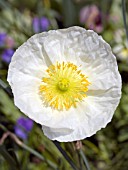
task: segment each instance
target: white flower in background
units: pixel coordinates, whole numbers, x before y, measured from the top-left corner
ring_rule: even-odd
[[[14,101],[16,106],[29,117],[41,125],[45,135],[52,140],[64,141],[62,142],[73,141],[83,139],[92,135],[102,128],[106,126],[108,122],[110,122],[121,97],[121,78],[119,73],[115,56],[112,54],[110,46],[99,36],[93,31],[74,26],[67,29],[54,30],[34,35],[28,41],[18,48],[13,57],[9,68],[8,77],[8,81],[11,86],[14,96]]]

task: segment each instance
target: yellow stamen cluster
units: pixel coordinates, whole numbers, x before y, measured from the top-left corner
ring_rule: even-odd
[[[55,65],[51,65],[46,71],[47,73],[47,77],[44,77],[42,80],[42,84],[41,84],[39,89],[40,93],[40,95],[45,104],[52,107],[53,108],[59,110],[64,110],[64,109],[68,110],[72,106],[76,107],[76,103],[83,100],[84,97],[86,97],[86,92],[88,91],[88,87],[90,83],[88,81],[84,74],[81,73],[81,70],[78,70],[78,68],[75,64],[68,62],[57,63]]]

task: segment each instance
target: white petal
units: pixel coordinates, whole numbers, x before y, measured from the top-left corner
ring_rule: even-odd
[[[57,140],[61,142],[75,141],[81,139],[91,136],[96,133],[96,132],[102,128],[104,128],[111,120],[114,112],[119,101],[119,95],[116,91],[110,92],[111,91],[104,93],[98,95],[94,97],[95,96],[90,96],[86,98],[85,102],[80,103],[79,106],[70,113],[70,121],[68,117],[68,127],[65,123],[66,121],[67,123],[67,119],[65,119],[65,122],[63,121],[61,122],[61,126],[62,124],[64,125],[65,124],[65,129],[63,128],[65,130],[65,134],[58,132],[59,131],[59,127],[58,125],[58,129],[53,128],[44,126],[42,128],[44,132],[45,135],[49,138],[53,140]],[[67,135],[66,133],[67,131]]]

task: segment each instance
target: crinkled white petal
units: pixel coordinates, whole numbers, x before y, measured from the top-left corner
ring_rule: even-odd
[[[112,117],[121,97],[121,79],[119,74],[115,56],[112,54],[110,46],[99,36],[95,32],[86,30],[82,28],[74,26],[67,29],[58,30],[54,30],[35,35],[29,39],[26,43],[19,47],[13,57],[9,67],[8,77],[8,81],[11,86],[14,96],[14,101],[17,107],[29,117],[42,125],[42,128],[46,136],[53,140],[63,141],[65,142],[69,141],[73,141],[83,139],[90,136],[94,134],[99,130],[107,125],[107,123],[111,121]],[[67,111],[60,111],[44,106],[41,99],[39,95],[39,87],[43,76],[44,78],[46,73],[45,71],[51,64],[55,64],[57,62],[71,62],[79,66],[83,73],[88,76],[88,79],[91,84],[87,93],[87,96],[84,101],[78,103],[76,108],[71,108]]]

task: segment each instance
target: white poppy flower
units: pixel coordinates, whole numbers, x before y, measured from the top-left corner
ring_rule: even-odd
[[[66,29],[54,30],[34,35],[26,42],[16,50],[9,67],[8,77],[8,81],[11,86],[14,96],[14,101],[16,106],[29,117],[41,125],[45,135],[52,140],[64,141],[62,142],[73,141],[83,139],[92,135],[102,128],[106,126],[108,122],[110,122],[121,97],[121,78],[119,73],[115,56],[112,53],[110,46],[99,36],[93,31],[74,26]]]

